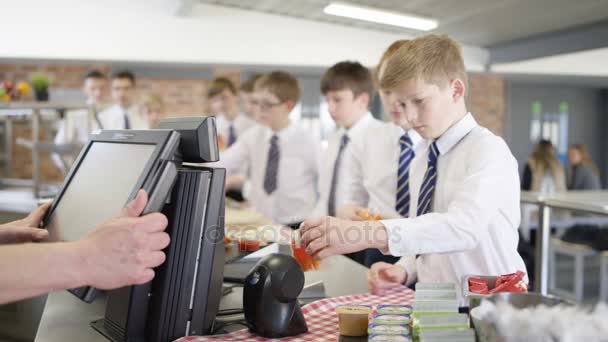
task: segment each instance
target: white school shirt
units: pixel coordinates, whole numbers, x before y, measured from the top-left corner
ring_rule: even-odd
[[[58,145],[73,144],[83,146],[87,143],[92,132],[100,129],[91,107],[80,109],[67,111],[63,120],[59,122],[58,130],[53,142]],[[58,168],[64,171],[64,165],[60,156],[56,153],[52,154],[52,159]],[[64,157],[70,166],[73,162],[76,156],[64,156]],[[102,109],[97,109],[97,116]],[[87,106],[91,106],[93,105],[87,101]]]
[[[108,130],[109,129],[114,130],[121,129],[125,129],[125,123],[124,118],[125,112],[128,116],[130,125],[130,129],[149,129],[149,124],[139,111],[138,106],[134,105],[125,110],[117,104],[111,106],[99,113],[99,118],[104,129]]]
[[[520,216],[520,188],[517,162],[503,139],[477,124],[470,113],[450,128],[436,141],[440,155],[437,162],[437,181],[435,186],[432,212],[418,217],[387,220],[382,221],[387,230],[389,238],[388,249],[393,256],[406,256],[398,262],[407,269],[409,285],[414,282],[450,282],[456,284],[460,305],[464,304],[461,294],[461,283],[463,275],[501,275],[515,272],[519,270],[526,271],[525,264],[517,251]]]
[[[399,139],[405,132],[402,128],[392,123],[379,122],[364,131],[360,138],[353,142],[345,155],[344,166],[348,171],[344,178],[345,197],[343,204],[366,207],[386,218],[394,218],[401,217],[395,208],[396,202],[398,167],[399,156],[401,152]],[[410,215],[415,214],[416,210],[418,193],[426,167],[426,154],[427,143],[418,133],[410,129],[407,133],[412,141],[415,155],[410,165],[409,173],[410,181]]]
[[[306,129],[291,122],[289,126],[277,133],[280,155],[277,179],[277,189],[270,195],[265,192],[263,186],[271,138],[275,133],[267,127],[260,125],[256,125],[244,133],[232,146],[225,150],[217,165],[224,167],[230,172],[238,172],[245,164],[250,169],[250,177],[243,191],[254,207],[260,213],[278,223],[287,224],[299,222],[309,217],[313,210],[317,199],[318,170],[320,151],[320,142]]]
[[[347,154],[353,144],[357,144],[357,141],[364,139],[367,130],[382,124],[379,120],[376,120],[369,112],[361,118],[349,129],[340,128],[331,135],[328,140],[328,147],[324,152],[322,158],[319,172],[320,176],[319,183],[319,199],[312,216],[324,216],[328,214],[328,204],[329,194],[333,177],[334,167],[341,143],[344,133],[349,137],[349,141],[343,152],[341,164],[337,176],[337,183],[335,199],[336,210],[340,208],[345,202],[345,179],[350,171],[346,163]]]
[[[88,108],[67,111],[63,120],[59,123],[58,130],[54,140],[55,144],[61,144],[74,143],[84,145],[89,139],[90,133],[99,129],[100,129],[94,114],[92,105],[87,103]],[[103,110],[103,108],[97,108],[97,117]]]
[[[239,114],[233,121],[229,121],[224,115],[216,115],[216,127],[218,135],[222,136],[224,142],[227,144],[228,142],[230,125],[234,125],[234,129],[237,140],[250,128],[258,124],[254,120],[250,118],[243,114]]]

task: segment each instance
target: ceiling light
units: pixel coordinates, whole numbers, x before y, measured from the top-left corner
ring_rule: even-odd
[[[368,7],[358,6],[348,4],[339,2],[332,2],[324,8],[324,13],[332,15],[372,22],[418,30],[427,31],[435,29],[438,25],[438,21],[433,19],[400,13],[376,9]]]

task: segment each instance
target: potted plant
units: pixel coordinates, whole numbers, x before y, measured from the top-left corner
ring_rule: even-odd
[[[35,97],[37,101],[48,101],[49,95],[48,89],[50,84],[50,79],[44,74],[40,73],[36,73],[31,76],[31,83],[34,90]]]

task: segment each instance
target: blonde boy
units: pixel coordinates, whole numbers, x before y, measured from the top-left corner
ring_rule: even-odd
[[[374,247],[396,256],[404,256],[408,262],[376,267],[369,272],[370,289],[375,292],[400,284],[412,284],[417,281],[430,282],[452,282],[459,288],[462,277],[467,274],[504,274],[526,269],[523,261],[517,252],[519,213],[519,180],[517,163],[503,140],[477,124],[471,113],[467,111],[465,101],[467,78],[460,47],[447,36],[427,35],[413,40],[400,48],[388,62],[380,82],[381,88],[394,92],[413,128],[424,138],[432,142],[427,152],[427,167],[418,198],[416,217],[369,222],[356,222],[330,218],[306,221],[302,225],[303,239],[308,251],[322,258],[330,255],[348,253],[370,247]],[[361,232],[366,236],[355,241],[343,238],[350,229]]]

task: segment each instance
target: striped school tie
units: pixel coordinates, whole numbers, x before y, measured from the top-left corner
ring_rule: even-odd
[[[124,129],[131,129],[130,119],[129,118],[127,113],[125,111],[124,116]]]
[[[228,139],[227,146],[229,147],[236,142],[237,139],[235,129],[233,124],[230,124],[229,127]]]
[[[397,183],[396,202],[395,210],[403,217],[408,217],[409,215],[410,200],[409,181],[409,170],[411,162],[415,155],[412,141],[406,133],[401,136],[399,140],[400,148],[400,153],[398,163]]]
[[[437,161],[440,154],[435,141],[430,147],[428,156],[428,160],[427,169],[425,173],[422,185],[420,189],[418,207],[417,212],[417,216],[420,216],[430,212],[432,209],[432,203],[434,194],[434,190],[437,179]]]
[[[335,216],[336,210],[336,194],[338,179],[339,172],[343,153],[349,141],[349,137],[345,134],[341,137],[341,141],[336,159],[334,165],[328,200],[328,216]]]
[[[266,193],[270,195],[277,189],[277,179],[279,162],[280,156],[280,152],[278,144],[278,136],[274,135],[271,138],[268,153],[267,163],[265,173],[263,187]]]

